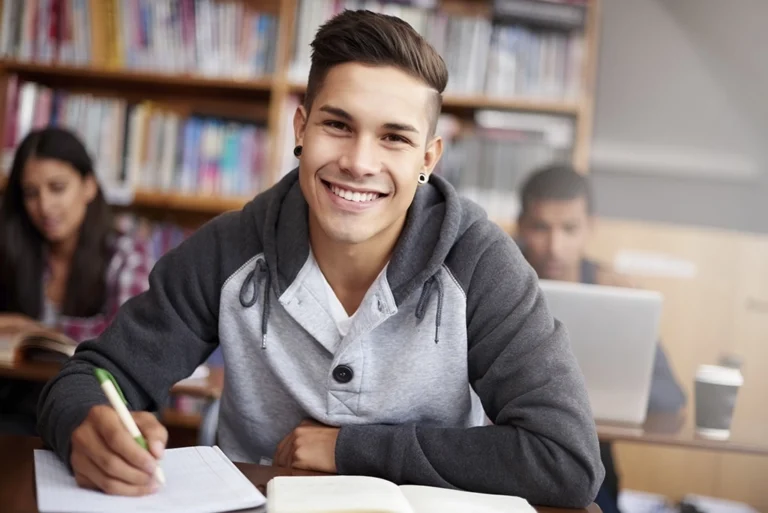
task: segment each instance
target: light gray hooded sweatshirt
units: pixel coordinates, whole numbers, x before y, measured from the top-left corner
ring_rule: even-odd
[[[512,240],[478,206],[462,198],[438,175],[419,188],[388,266],[370,288],[344,337],[340,337],[316,280],[307,279],[311,263],[306,205],[295,169],[272,188],[253,199],[242,210],[218,216],[160,259],[150,275],[150,290],[126,302],[109,328],[98,339],[81,344],[74,356],[44,390],[39,407],[39,433],[64,461],[69,460],[71,434],[93,405],[107,403],[91,370],[97,365],[112,371],[133,409],[158,411],[173,384],[189,375],[218,345],[222,347],[226,369],[217,443],[235,461],[257,462],[273,456],[278,442],[307,417],[340,428],[335,454],[338,473],[373,475],[401,484],[412,483],[521,496],[538,505],[584,507],[594,499],[604,474],[585,383],[570,348],[566,330],[550,314],[534,273]]]

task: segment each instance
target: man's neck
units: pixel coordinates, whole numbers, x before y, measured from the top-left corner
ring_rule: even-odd
[[[402,228],[402,224],[378,235],[373,239],[360,244],[346,244],[331,240],[325,234],[317,222],[310,216],[309,229],[312,251],[320,269],[347,313],[351,315],[358,309],[366,293],[388,262]]]

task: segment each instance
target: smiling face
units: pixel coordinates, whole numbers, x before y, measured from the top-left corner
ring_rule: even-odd
[[[33,224],[49,243],[60,243],[70,241],[73,237],[77,237],[89,204],[97,195],[97,185],[92,177],[84,178],[70,164],[54,159],[40,159],[32,157],[25,164],[21,181],[25,208]]]
[[[343,244],[372,243],[393,246],[403,226],[406,214],[416,192],[420,172],[430,175],[442,152],[442,141],[430,134],[430,108],[434,103],[435,91],[419,80],[393,67],[344,63],[329,70],[308,114],[303,107],[299,107],[294,118],[296,144],[303,146],[299,167],[299,181],[310,212],[310,229],[313,241],[320,239]]]

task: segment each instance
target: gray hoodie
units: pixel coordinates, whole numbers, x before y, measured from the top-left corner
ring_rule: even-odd
[[[550,314],[534,274],[513,241],[474,204],[459,197],[447,182],[436,175],[418,191],[389,264],[366,294],[347,333],[342,339],[314,280],[307,280],[310,253],[306,206],[294,170],[273,187],[252,200],[242,210],[217,217],[159,260],[150,276],[150,290],[126,302],[109,328],[97,340],[85,342],[43,393],[39,407],[39,428],[42,438],[68,462],[71,434],[93,405],[106,403],[91,370],[96,365],[112,371],[134,410],[159,410],[173,384],[187,376],[220,344],[227,371],[220,413],[218,444],[235,461],[258,462],[273,455],[278,442],[306,417],[340,428],[335,455],[339,473],[380,476],[398,484],[411,483],[521,496],[538,505],[584,507],[593,500],[604,475],[588,396],[564,329]]]

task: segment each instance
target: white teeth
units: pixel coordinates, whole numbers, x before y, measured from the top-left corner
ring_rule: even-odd
[[[334,185],[331,185],[331,189],[334,194],[345,199],[349,201],[360,202],[368,202],[377,199],[379,195],[376,193],[363,193],[346,190]]]

